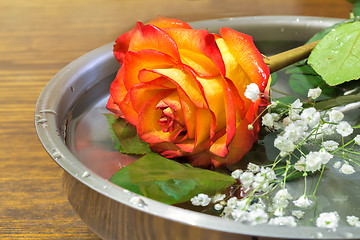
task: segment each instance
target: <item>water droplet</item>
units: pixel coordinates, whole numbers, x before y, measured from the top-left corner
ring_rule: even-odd
[[[50,113],[56,115],[57,114],[56,111],[55,111],[51,109],[43,109],[45,110],[41,110],[40,113]]]
[[[147,204],[139,197],[137,196],[133,196],[135,197],[130,198],[129,202],[133,205],[140,208],[147,208]]]
[[[344,237],[348,239],[353,238],[354,235],[352,234],[354,233],[346,232],[342,234]]]
[[[60,152],[56,151],[52,154],[52,157],[56,159],[60,159],[62,156]]]
[[[105,185],[104,184],[103,189],[107,189],[108,187],[109,186]]]
[[[281,27],[280,32],[284,32],[285,28],[284,30],[284,27]]]
[[[300,22],[300,19],[298,18],[296,18],[296,22]]]
[[[43,118],[41,120],[40,118],[37,122],[37,124],[43,124],[47,122],[47,119]]]
[[[35,117],[36,120],[40,119],[42,116],[38,114],[36,114]]]
[[[319,239],[323,238],[323,234],[320,232],[318,232],[314,234],[314,238]]]
[[[71,86],[70,88],[71,92],[74,92],[75,90],[74,86]]]
[[[82,175],[83,178],[86,178],[90,176],[90,173],[87,171],[85,171]]]

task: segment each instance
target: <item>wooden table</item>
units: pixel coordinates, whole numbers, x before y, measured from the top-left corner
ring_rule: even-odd
[[[174,0],[170,1],[154,0],[143,1],[139,0],[30,0],[0,0],[0,239],[98,239],[95,235],[87,228],[73,211],[64,196],[61,181],[62,170],[53,162],[43,149],[37,138],[34,126],[34,108],[39,94],[52,76],[72,60],[93,49],[116,39],[118,35],[133,26],[136,20],[146,21],[160,14],[166,16],[178,18],[187,21],[236,16],[265,15],[301,15],[348,18],[352,6],[344,0],[244,0]]]

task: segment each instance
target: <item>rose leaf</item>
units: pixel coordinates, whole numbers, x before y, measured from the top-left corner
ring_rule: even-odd
[[[137,133],[136,128],[131,125],[121,118],[119,118],[111,114],[105,114],[107,118],[110,128],[111,136],[113,140],[115,148],[119,151],[123,153],[130,154],[136,154],[143,155],[150,152],[149,144],[141,140]]]
[[[327,83],[331,86],[338,85],[342,83],[360,78],[360,22],[352,22],[343,24],[329,32],[317,45],[309,56],[308,63],[324,80]]]
[[[138,185],[132,183],[131,179],[130,178],[128,170],[130,170],[126,167],[124,167],[113,175],[110,179],[110,183],[111,182],[128,190],[134,193],[136,193],[142,195],[143,195],[140,190]]]
[[[171,204],[179,203],[188,201],[194,196],[201,193],[212,195],[225,189],[235,182],[231,176],[203,169],[186,166],[175,161],[167,159],[156,153],[150,153],[125,167],[115,174],[110,180],[114,183],[129,190],[137,188],[133,186],[129,186],[128,180],[130,180],[132,185],[136,185],[142,194],[143,195],[150,198],[164,203]],[[117,179],[127,179],[123,183]],[[122,174],[129,175],[122,178]]]
[[[358,94],[353,94],[341,96],[327,100],[323,101],[321,101],[315,104],[315,108],[321,110],[329,109],[335,107],[343,106],[348,104],[360,101],[360,93],[356,93]]]
[[[318,99],[316,100],[324,100],[329,99],[335,96],[336,96],[336,89],[333,87],[328,86],[323,80],[321,77],[316,74],[311,74],[311,67],[307,65],[304,65],[304,67],[296,69],[301,72],[296,74],[292,74],[290,75],[289,84],[290,88],[298,94],[302,98],[307,98],[307,96],[309,89],[314,89],[312,88],[320,87],[322,91],[322,92]],[[305,71],[302,74],[301,71]]]

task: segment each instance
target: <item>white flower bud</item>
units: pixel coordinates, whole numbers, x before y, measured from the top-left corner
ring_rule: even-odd
[[[253,102],[254,102],[258,99],[259,99],[260,95],[259,97],[260,91],[258,85],[254,83],[252,83],[248,85],[247,86],[245,93],[244,92],[245,97],[249,99]]]
[[[331,122],[337,123],[343,120],[344,116],[345,115],[341,112],[337,110],[332,110],[332,111],[328,113],[330,121]]]
[[[318,98],[321,94],[322,90],[318,87],[314,89],[309,89],[308,93],[308,97],[313,98],[311,99],[315,99]]]

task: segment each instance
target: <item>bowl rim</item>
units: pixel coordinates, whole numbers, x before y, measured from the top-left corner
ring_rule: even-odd
[[[71,152],[67,147],[62,136],[61,125],[64,119],[60,119],[60,116],[65,116],[68,109],[63,109],[59,106],[61,99],[64,95],[64,91],[59,91],[59,87],[68,88],[75,81],[79,74],[102,62],[112,62],[114,58],[112,52],[113,43],[109,43],[89,52],[70,63],[58,72],[48,83],[43,90],[37,101],[35,109],[35,126],[38,137],[44,148],[55,162],[68,173],[79,181],[95,191],[112,199],[113,200],[149,214],[173,221],[202,228],[244,235],[252,235],[276,238],[316,238],[316,236],[321,236],[321,238],[346,238],[338,232],[350,233],[354,236],[360,236],[360,228],[348,227],[340,227],[334,232],[315,227],[300,226],[291,229],[295,236],[289,236],[289,227],[275,226],[266,224],[262,225],[251,225],[234,221],[229,221],[216,216],[212,216],[205,214],[169,205],[132,193],[113,184],[107,180],[97,175],[80,162]],[[215,26],[234,26],[241,21],[249,22],[249,24],[282,23],[286,22],[294,24],[331,23],[339,22],[344,19],[317,17],[293,16],[256,16],[254,17],[242,17],[226,18],[198,21],[190,23],[194,28],[202,28],[208,25]],[[129,203],[135,198],[140,199],[144,204],[140,205],[136,205]],[[114,62],[108,69],[112,69],[120,67]]]

